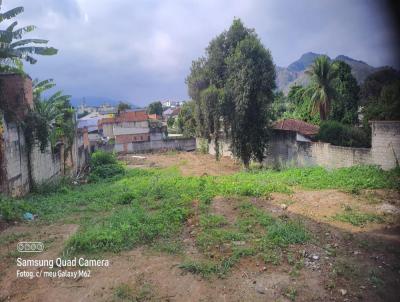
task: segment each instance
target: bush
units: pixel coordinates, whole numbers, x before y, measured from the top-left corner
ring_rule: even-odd
[[[118,161],[115,154],[102,151],[97,151],[92,154],[91,159],[91,168],[90,181],[99,181],[105,179],[112,178],[116,176],[123,175],[125,171],[124,167]]]
[[[366,130],[362,128],[354,127],[346,125],[336,121],[326,121],[321,124],[318,135],[316,137],[318,140],[329,143],[339,146],[352,147],[370,147],[370,136]]]
[[[91,155],[91,167],[94,168],[98,166],[106,165],[111,164],[117,164],[118,161],[117,160],[115,153],[111,153],[99,150],[98,150]]]

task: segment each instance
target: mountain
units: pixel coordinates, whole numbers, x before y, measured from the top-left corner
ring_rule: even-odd
[[[299,59],[292,63],[286,68],[277,66],[276,69],[277,78],[276,81],[278,90],[283,91],[286,95],[289,91],[291,86],[296,85],[307,85],[309,82],[309,76],[305,74],[305,70],[311,65],[316,58],[323,54],[319,54],[311,52],[306,52],[308,53],[303,54]],[[377,68],[373,67],[362,61],[351,58],[344,55],[340,55],[332,60],[337,60],[342,61],[348,64],[352,69],[352,73],[354,77],[355,77],[359,84],[363,82],[368,75],[382,68],[382,67]]]
[[[373,67],[362,61],[352,59],[352,58],[342,55],[340,55],[335,58],[335,60],[342,61],[346,63],[351,66],[353,75],[359,83],[362,83],[368,75],[382,68],[382,67],[377,68]]]
[[[312,64],[317,57],[321,56],[321,54],[313,53],[314,52],[310,52],[303,54],[298,60],[290,64],[287,69],[290,71],[300,72],[305,70],[308,66]]]

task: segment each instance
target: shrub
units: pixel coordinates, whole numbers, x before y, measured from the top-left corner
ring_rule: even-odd
[[[91,159],[90,164],[91,162],[91,167],[94,168],[98,166],[112,164],[117,164],[117,159],[115,153],[106,152],[104,151],[98,150],[91,155]]]
[[[370,136],[366,129],[346,125],[336,121],[324,121],[321,125],[316,139],[333,144],[333,145],[349,147],[370,147]]]
[[[125,171],[124,167],[118,161],[115,154],[102,151],[97,151],[92,154],[91,159],[91,168],[90,181],[99,181],[105,179],[112,178],[116,176],[123,175]]]

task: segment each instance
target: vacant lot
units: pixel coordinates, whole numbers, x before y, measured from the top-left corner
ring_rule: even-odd
[[[0,301],[264,301],[397,301],[400,293],[399,171],[384,172],[372,167],[360,167],[330,171],[319,168],[286,170],[281,172],[260,170],[241,172],[240,167],[227,158],[217,164],[212,157],[190,153],[169,153],[161,155],[125,156],[128,168],[125,174],[83,185],[61,185],[52,193],[33,194],[21,200],[2,200],[0,204],[2,213],[8,221],[0,235]],[[15,250],[18,241],[43,241],[46,252],[28,255],[33,259],[55,258],[61,255],[67,259],[74,256],[110,260],[111,266],[91,268],[91,278],[16,278],[16,257],[27,257]],[[27,210],[40,216],[33,222],[13,222]]]

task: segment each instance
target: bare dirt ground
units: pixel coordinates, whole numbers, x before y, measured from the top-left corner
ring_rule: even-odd
[[[171,255],[156,250],[150,247],[141,247],[118,254],[101,255],[101,259],[110,259],[110,267],[91,268],[91,277],[74,279],[56,278],[16,278],[16,258],[22,255],[16,252],[16,242],[33,240],[45,242],[46,251],[29,257],[36,259],[55,258],[61,254],[66,240],[77,231],[78,225],[43,225],[35,223],[24,223],[9,227],[0,233],[0,301],[289,301],[397,301],[400,294],[400,271],[399,192],[383,190],[369,190],[354,194],[333,190],[309,191],[298,189],[292,194],[272,194],[270,198],[250,198],[253,204],[277,217],[297,217],[302,219],[316,239],[302,246],[292,245],[279,265],[265,264],[258,258],[243,258],[225,278],[212,277],[208,279],[182,271],[178,266],[186,259],[201,258],[192,235],[200,228],[196,213],[188,220],[180,239],[184,247],[182,253]],[[153,166],[167,167],[177,165],[184,175],[219,175],[237,172],[241,168],[227,158],[216,164],[211,156],[189,153],[146,155],[144,159],[127,160],[130,165],[146,167]],[[370,223],[360,227],[331,219],[333,215],[342,211],[347,206],[373,213],[389,214],[392,219],[384,223]],[[225,217],[229,224],[235,224],[238,199],[217,197],[211,203],[212,212]],[[303,261],[301,268],[293,264],[293,259]]]
[[[232,174],[239,171],[241,168],[240,164],[236,163],[228,157],[222,157],[220,161],[215,161],[215,157],[211,155],[192,152],[169,152],[165,153],[160,153],[150,154],[152,153],[120,156],[120,159],[124,160],[130,167],[160,167],[164,168],[173,166],[177,166],[182,174],[182,175],[186,176],[214,175],[212,176]]]

